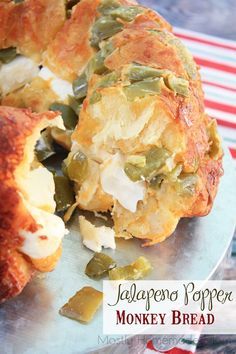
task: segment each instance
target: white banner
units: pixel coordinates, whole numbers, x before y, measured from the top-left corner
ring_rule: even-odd
[[[177,334],[192,333],[200,330],[206,334],[236,334],[236,281],[209,281],[205,282],[199,281],[136,281],[132,282],[116,281],[103,281],[103,288],[104,295],[103,306],[103,330],[104,334],[117,334],[121,335],[140,334]]]

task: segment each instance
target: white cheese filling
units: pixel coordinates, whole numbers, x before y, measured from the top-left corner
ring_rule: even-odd
[[[39,69],[37,64],[32,59],[22,56],[18,56],[10,62],[6,64],[3,64],[0,68],[0,90],[3,96],[19,88],[29,82],[38,75]]]
[[[53,214],[56,208],[56,204],[54,199],[55,189],[53,174],[42,165],[37,166],[36,168],[31,170],[30,167],[34,158],[34,149],[35,143],[40,136],[40,130],[48,126],[56,126],[64,129],[62,118],[59,116],[54,119],[49,121],[31,136],[28,139],[26,146],[26,150],[23,163],[19,167],[16,173],[16,178],[18,185],[20,195],[29,213],[33,218],[38,226],[38,230],[35,232],[31,232],[27,230],[20,230],[20,234],[24,239],[23,245],[19,250],[34,259],[45,258],[55,253],[60,246],[63,236],[68,233],[61,218]]]
[[[24,238],[24,243],[20,250],[20,251],[34,259],[39,259],[47,257],[55,253],[57,249],[58,249],[65,234],[69,233],[65,228],[64,223],[61,218],[55,215],[39,209],[34,207],[28,203],[25,204],[28,210],[37,223],[40,227],[37,231],[33,233],[25,230],[21,230],[19,234]]]
[[[29,201],[31,205],[37,208],[42,209],[49,212],[54,213],[56,206],[54,198],[55,190],[55,186],[53,177],[52,173],[42,166],[30,171],[27,175],[21,182],[21,186],[25,199]]]
[[[136,212],[137,206],[138,201],[143,200],[145,195],[145,182],[141,181],[135,182],[131,181],[124,171],[124,159],[119,152],[110,159],[104,162],[101,166],[101,184],[104,191],[105,192],[113,196],[123,207],[132,212]]]
[[[79,218],[80,232],[83,239],[83,244],[88,248],[95,252],[101,252],[102,248],[102,247],[107,248],[115,249],[116,248],[115,239],[115,233],[113,229],[109,227],[104,226],[98,227],[95,226],[90,222],[83,216],[79,216]]]
[[[67,99],[68,95],[73,95],[72,84],[69,82],[65,80],[59,78],[52,72],[46,67],[43,67],[40,71],[38,76],[44,80],[46,81],[50,81],[50,87],[59,98],[59,99],[63,101]]]

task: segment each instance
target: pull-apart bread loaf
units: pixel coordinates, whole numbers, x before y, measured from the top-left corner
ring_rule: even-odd
[[[55,126],[64,129],[62,120],[58,112],[51,112],[39,114],[32,113],[28,108],[24,110],[8,107],[0,106],[0,302],[18,294],[29,280],[36,269],[43,272],[52,271],[61,255],[61,242],[66,230],[62,219],[53,214],[56,206],[54,199],[55,188],[52,173],[36,160],[34,152],[35,145],[40,136],[40,131],[49,126]]]
[[[62,220],[53,215],[55,207],[53,199],[54,188],[51,174],[34,159],[34,145],[41,130],[48,125],[55,125],[64,130],[57,112],[44,113],[56,102],[56,106],[74,110],[79,119],[68,146],[71,150],[63,165],[64,174],[74,183],[77,204],[81,209],[97,212],[110,212],[114,223],[114,230],[117,237],[142,239],[142,245],[151,245],[162,241],[172,234],[181,218],[207,215],[211,210],[222,172],[222,148],[215,121],[206,114],[204,108],[204,99],[199,72],[191,54],[173,34],[170,25],[157,13],[129,0],[82,0],[73,6],[69,17],[65,19],[65,1],[26,0],[17,5],[10,1],[0,3],[0,17],[4,13],[4,21],[0,31],[0,46],[4,48],[13,47],[28,60],[40,62],[40,68],[34,66],[28,71],[33,75],[25,82],[20,78],[15,80],[12,70],[2,72],[3,65],[12,65],[13,61],[3,63],[5,53],[1,54],[0,83],[3,106],[30,107],[34,112],[6,107],[0,109],[0,264],[0,298],[4,300],[20,292],[35,270],[47,271],[52,269],[60,253],[61,238],[66,231]],[[41,177],[47,181],[44,189],[39,189],[40,183]],[[70,129],[70,138],[76,122]]]
[[[75,83],[75,95],[80,98],[85,95],[77,127],[73,136],[73,146],[67,162],[79,158],[87,159],[87,172],[74,179],[77,184],[79,206],[84,209],[95,211],[111,211],[116,235],[124,238],[136,237],[144,240],[144,244],[149,245],[162,241],[174,231],[180,218],[206,215],[211,209],[222,171],[222,149],[215,122],[204,111],[204,99],[198,69],[190,53],[176,37],[172,34],[168,25],[153,13],[139,6],[124,5],[117,1],[101,1],[98,7],[96,20],[88,31],[89,45],[97,50]],[[109,37],[107,27],[114,20],[118,23],[116,33]]]

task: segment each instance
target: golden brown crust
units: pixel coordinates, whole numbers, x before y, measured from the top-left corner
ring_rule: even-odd
[[[35,269],[41,272],[48,272],[52,271],[55,267],[58,261],[61,257],[62,252],[62,248],[60,245],[59,247],[54,254],[51,255],[47,257],[38,259],[32,258],[30,258],[30,260],[33,265]]]
[[[112,41],[116,49],[105,61],[105,65],[111,70],[116,70],[127,64],[134,62],[144,65],[146,65],[158,68],[164,68],[173,71],[177,75],[183,77],[187,77],[181,58],[178,56],[174,47],[168,46],[162,42],[156,34],[145,29],[140,28],[131,30],[130,29],[124,30],[116,35]]]
[[[125,25],[125,28],[132,29],[165,29],[169,31],[172,31],[172,26],[159,14],[154,11],[149,9],[145,9],[145,11],[138,16],[136,17],[134,21]]]
[[[23,238],[19,234],[19,230],[23,229],[34,233],[39,227],[26,208],[19,193],[15,177],[15,172],[23,160],[27,138],[32,134],[34,130],[41,121],[45,119],[53,119],[59,114],[56,112],[50,112],[42,114],[34,114],[28,109],[21,110],[16,108],[0,106],[0,266],[0,289],[3,289],[3,293],[0,297],[0,301],[4,300],[8,297],[18,294],[22,289],[33,273],[34,269],[26,260],[26,258],[17,251],[23,242]]]
[[[76,78],[76,76],[80,75],[96,51],[91,45],[90,42],[91,31],[93,24],[99,15],[97,10],[102,0],[82,0],[79,4],[75,6],[71,17],[64,25],[62,29],[58,33],[55,39],[49,47],[45,56],[44,64],[61,77],[70,81]],[[144,8],[144,13],[138,16],[135,20],[130,23],[123,23],[128,32],[131,29],[153,28],[160,29],[171,29],[171,26],[158,14],[153,11]],[[124,0],[118,2],[122,5],[134,5],[136,2]]]
[[[17,47],[20,53],[33,58],[38,61],[40,61],[42,53],[46,50],[47,46],[54,38],[59,29],[62,27],[66,17],[64,0],[26,0],[21,3],[15,4],[14,1],[8,2],[0,3],[0,17],[1,21],[0,38],[0,48]]]
[[[75,6],[71,17],[64,25],[62,29],[58,33],[54,41],[49,46],[44,59],[44,64],[61,77],[70,81],[71,81],[79,74],[80,74],[96,51],[91,47],[89,41],[90,35],[89,31],[97,15],[97,8],[101,0],[82,0],[79,4]]]
[[[26,260],[24,256],[18,252],[11,249],[4,249],[0,250],[0,303],[10,298],[19,294],[31,278],[34,272],[34,271],[30,263]]]

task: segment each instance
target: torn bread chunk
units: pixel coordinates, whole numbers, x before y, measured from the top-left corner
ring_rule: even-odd
[[[18,56],[10,62],[3,64],[0,68],[0,92],[2,96],[4,96],[9,93],[19,88],[32,81],[33,78],[38,75],[39,69],[37,63],[31,59],[23,56]]]
[[[80,232],[83,239],[83,244],[88,248],[95,252],[101,252],[102,248],[102,247],[107,248],[115,249],[116,248],[115,239],[115,233],[113,229],[109,227],[104,226],[96,227],[83,216],[79,216],[79,218]]]
[[[69,97],[73,95],[72,84],[71,82],[62,79],[58,77],[51,71],[47,67],[43,67],[39,70],[38,68],[36,75],[31,78],[25,86],[21,85],[21,88],[12,92],[5,96],[2,100],[2,104],[21,108],[30,107],[33,111],[38,112],[43,112],[49,109],[55,102],[59,102],[64,104],[68,104]],[[1,77],[1,68],[0,70],[0,79]]]
[[[0,262],[2,266],[0,272],[0,302],[18,294],[30,279],[35,270],[44,271],[52,271],[61,255],[61,242],[67,231],[63,222],[59,217],[53,214],[55,210],[54,194],[55,190],[52,175],[45,167],[35,160],[34,148],[42,130],[48,127],[56,126],[64,130],[63,122],[58,112],[47,112],[43,114],[32,113],[29,109],[19,109],[0,106],[0,122],[1,126],[0,137],[0,217],[2,221],[0,228],[1,235],[0,244]]]
[[[43,53],[46,49],[48,45],[54,38],[56,34],[63,25],[66,19],[66,15],[65,0],[25,0],[23,1],[0,1],[0,8],[1,28],[0,33],[0,48],[16,47],[21,54],[34,60],[39,63],[41,62]]]

